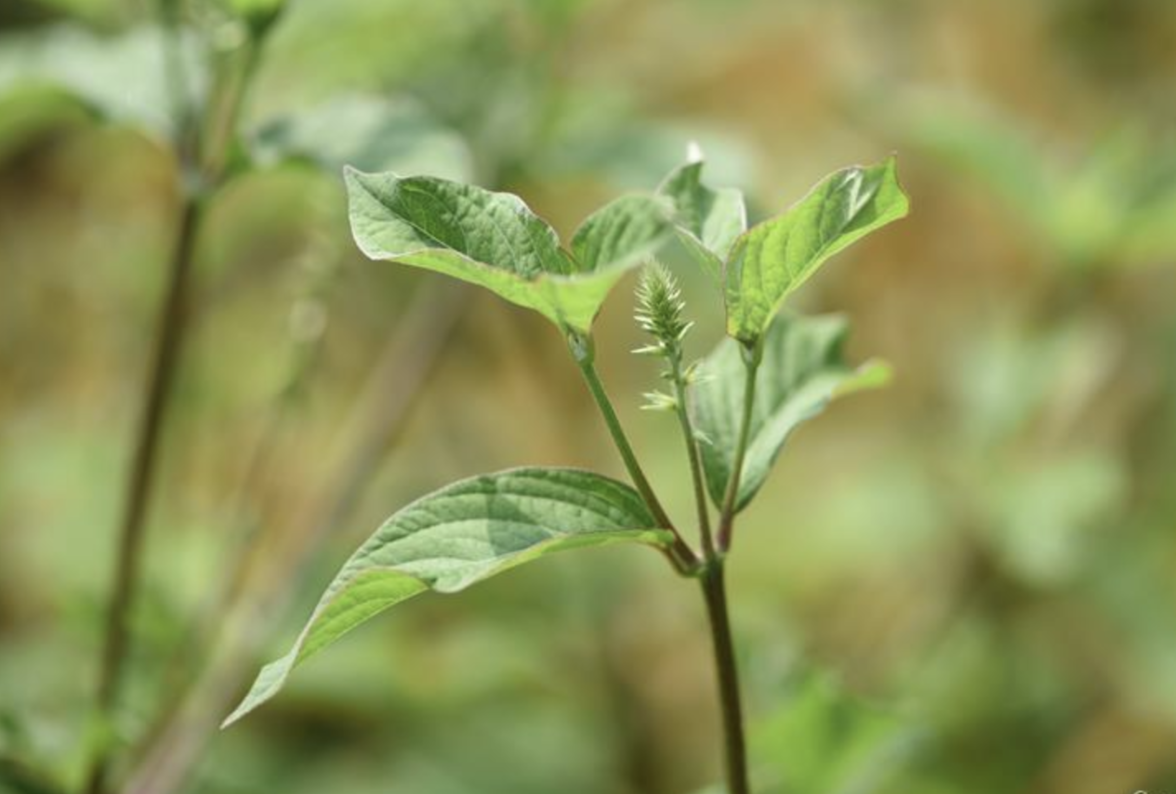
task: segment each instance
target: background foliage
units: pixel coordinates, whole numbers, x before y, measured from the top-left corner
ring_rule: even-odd
[[[743,522],[729,576],[760,786],[766,792],[1102,794],[1176,790],[1176,134],[1176,7],[1161,0],[838,0],[527,0],[292,0],[273,30],[244,110],[242,136],[200,236],[192,313],[149,526],[147,581],[136,606],[131,685],[113,732],[95,729],[89,716],[120,495],[177,209],[179,183],[152,9],[137,0],[5,0],[0,22],[0,790],[53,791],[77,785],[87,748],[106,740],[125,748],[119,773],[193,792],[601,793],[699,791],[718,776],[710,661],[695,591],[648,551],[608,548],[521,569],[457,598],[428,596],[358,632],[301,670],[282,697],[227,733],[213,730],[261,659],[285,648],[339,563],[395,507],[458,477],[525,464],[583,466],[623,474],[560,340],[543,319],[419,272],[365,261],[349,240],[340,164],[430,172],[519,192],[566,237],[588,211],[624,188],[651,188],[696,138],[708,153],[711,183],[746,186],[755,218],[781,209],[832,168],[900,153],[913,215],[847,253],[797,294],[799,309],[848,313],[850,361],[883,356],[896,371],[888,389],[841,401],[797,432]],[[615,293],[598,324],[598,363],[674,514],[687,514],[692,502],[672,418],[637,411],[656,367],[624,352],[642,343],[623,290]],[[230,64],[243,32],[223,8],[187,2],[191,63]],[[702,356],[724,328],[708,278],[681,252],[671,256],[699,325],[688,342]],[[185,89],[200,96],[217,77],[195,67]]]

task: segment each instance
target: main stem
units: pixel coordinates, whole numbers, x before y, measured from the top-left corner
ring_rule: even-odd
[[[750,794],[742,710],[738,681],[738,673],[728,614],[724,572],[725,556],[730,546],[736,511],[738,491],[748,443],[755,396],[755,385],[762,348],[756,344],[742,348],[746,378],[738,442],[727,488],[720,513],[717,552],[708,556],[701,580],[711,631],[725,739],[725,765],[729,794]]]
[[[721,708],[725,743],[724,755],[728,794],[750,794],[742,709],[738,680],[738,671],[728,614],[723,559],[716,557],[711,560],[699,578],[707,608]]]
[[[668,374],[674,385],[676,410],[688,452],[704,554],[704,558],[699,577],[707,609],[721,710],[725,750],[724,764],[729,794],[750,794],[742,709],[738,679],[738,671],[730,625],[725,586],[724,547],[716,548],[711,536],[708,505],[698,447],[689,414],[688,392],[681,364],[681,351],[675,346],[666,350],[670,369]],[[736,488],[742,467],[750,420],[757,358],[752,354],[746,360],[749,364],[749,396],[745,399],[739,447],[732,473],[732,480]],[[720,523],[729,538],[734,514],[734,499],[730,491],[726,496]]]

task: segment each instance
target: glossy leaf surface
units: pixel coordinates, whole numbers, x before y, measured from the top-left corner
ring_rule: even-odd
[[[517,196],[436,178],[364,173],[348,167],[345,171],[353,235],[361,250],[370,258],[394,261],[439,272],[489,289],[509,301],[537,311],[562,328],[587,332],[609,291],[623,274],[654,249],[669,229],[668,218],[657,222],[660,203],[651,197],[629,197],[612,203],[588,219],[573,240],[574,255],[561,248],[555,231]]]
[[[909,207],[907,198],[897,180],[896,161],[893,157],[882,163],[868,167],[855,166],[832,174],[821,182],[804,198],[785,213],[755,226],[736,240],[727,259],[724,275],[728,335],[752,343],[765,332],[785,299],[808,279],[827,259],[867,234],[906,215]]]

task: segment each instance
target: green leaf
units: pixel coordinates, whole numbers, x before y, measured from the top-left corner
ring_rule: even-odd
[[[824,261],[865,235],[908,214],[908,200],[897,180],[895,158],[891,157],[883,163],[868,167],[854,166],[832,174],[821,182],[803,199],[784,214],[757,225],[737,239],[726,262],[725,277],[728,334],[746,342],[754,342],[763,334],[786,298],[812,275]]]
[[[767,712],[756,725],[750,741],[752,758],[759,763],[762,779],[775,782],[762,787],[763,793],[803,792],[807,794],[842,794],[871,791],[913,791],[918,787],[895,784],[926,741],[926,731],[918,724],[890,709],[868,701],[848,691],[833,677],[810,671],[801,671],[789,684],[777,708]]]
[[[842,361],[842,348],[849,326],[843,317],[832,315],[805,318],[785,314],[777,317],[764,337],[748,443],[735,509],[744,509],[762,485],[788,437],[797,426],[821,413],[833,398],[858,390],[882,386],[889,378],[889,368],[881,362],[870,362],[854,370]],[[708,490],[716,505],[721,505],[728,485],[737,446],[746,379],[739,341],[724,339],[702,364],[702,378],[693,391],[695,426],[703,439],[701,449]]]
[[[718,284],[723,281],[723,263],[735,241],[747,228],[746,209],[741,191],[732,188],[712,189],[701,183],[703,163],[698,152],[694,150],[691,161],[675,169],[663,182],[658,192],[672,201],[678,238],[691,255]]]
[[[52,88],[66,92],[103,119],[132,126],[161,138],[173,135],[175,122],[171,112],[176,104],[165,79],[164,53],[167,33],[159,27],[141,26],[115,36],[101,36],[76,25],[62,24],[43,28],[27,33],[13,33],[0,37],[0,95],[37,88]],[[195,102],[206,91],[208,78],[196,37],[188,31],[181,31],[181,61],[184,65],[186,102]]]
[[[419,105],[406,99],[391,100],[381,96],[356,94],[334,98],[311,109],[302,109],[267,122],[252,136],[251,148],[254,159],[263,164],[271,164],[292,158],[314,162],[334,175],[347,164],[366,171],[389,170],[404,174],[425,174],[458,180],[469,178],[472,172],[472,156],[460,136],[441,125]]]
[[[621,197],[589,216],[573,236],[571,247],[573,255],[583,271],[590,272],[613,268],[624,270],[640,263],[654,253],[671,229],[668,204],[652,197],[633,194]]]
[[[247,697],[225,721],[226,727],[275,695],[296,666],[356,626],[389,607],[427,590],[450,594],[520,564],[565,549],[629,541],[667,548],[671,540],[667,532],[654,529],[655,522],[639,495],[627,485],[593,473],[570,469],[523,468],[465,479],[424,497],[394,514],[354,554],[332,581],[289,654],[263,668]]]
[[[486,288],[513,303],[539,312],[563,329],[586,332],[615,282],[655,246],[669,221],[657,226],[653,219],[659,205],[653,198],[630,197],[612,203],[588,219],[573,240],[575,256],[563,250],[553,229],[516,196],[431,177],[400,177],[391,173],[371,174],[345,168],[353,235],[360,248],[369,258],[394,261],[436,271]]]

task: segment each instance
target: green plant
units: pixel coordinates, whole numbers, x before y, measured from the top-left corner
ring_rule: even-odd
[[[791,431],[840,394],[884,381],[888,370],[878,363],[854,369],[843,363],[840,350],[847,326],[840,318],[777,316],[783,302],[828,258],[866,234],[907,214],[909,204],[898,182],[894,158],[872,167],[850,167],[826,178],[792,209],[747,230],[743,197],[735,190],[712,190],[701,181],[702,159],[696,157],[667,178],[655,196],[625,195],[591,215],[574,234],[569,249],[561,248],[556,233],[517,197],[436,178],[345,171],[353,236],[366,256],[437,271],[486,288],[513,303],[539,312],[560,329],[598,407],[635,487],[587,471],[553,468],[520,468],[465,479],[426,496],[395,513],[356,552],[332,581],[290,652],[264,668],[242,704],[224,721],[227,727],[276,694],[294,667],[378,612],[427,590],[449,594],[510,568],[559,550],[624,542],[651,545],[664,553],[679,574],[698,579],[707,604],[723,711],[728,785],[733,794],[749,791],[743,724],[724,582],[724,561],[732,545],[736,516],[753,499]],[[638,290],[638,321],[653,341],[637,352],[662,358],[669,393],[650,393],[650,407],[675,412],[686,444],[696,502],[700,551],[692,547],[660,504],[623,430],[596,370],[592,323],[608,293],[625,272],[645,260],[674,232],[723,291],[729,338],[701,363],[687,365],[682,342],[691,328],[674,277],[658,263],[646,268]],[[717,531],[712,532],[707,494],[719,509]]]

